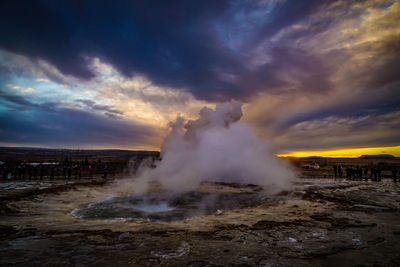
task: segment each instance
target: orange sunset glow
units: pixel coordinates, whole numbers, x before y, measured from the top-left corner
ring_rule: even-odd
[[[361,148],[346,148],[338,149],[324,150],[302,151],[295,151],[285,154],[278,154],[279,157],[305,157],[316,156],[336,158],[357,158],[363,155],[377,155],[388,154],[392,155],[396,157],[400,157],[400,146],[395,146],[391,147],[383,147]]]

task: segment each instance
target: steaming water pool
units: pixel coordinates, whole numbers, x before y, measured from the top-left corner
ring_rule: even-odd
[[[100,202],[94,203],[85,208],[76,209],[70,214],[78,218],[88,220],[93,219],[137,218],[148,219],[160,221],[177,221],[216,213],[221,210],[244,208],[259,205],[262,201],[259,194],[254,192],[238,193],[207,193],[195,191],[179,195],[169,195],[164,192],[154,192],[139,196],[135,195],[128,196],[114,197]]]
[[[142,203],[144,204],[137,205],[133,205],[132,208],[145,212],[150,213],[154,213],[171,211],[175,209],[175,208],[168,205],[168,203],[164,202],[159,202],[161,203],[150,204]]]

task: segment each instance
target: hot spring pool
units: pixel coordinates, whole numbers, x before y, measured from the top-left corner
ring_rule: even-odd
[[[158,203],[152,203],[146,204],[148,203],[143,203],[139,205],[132,205],[132,208],[146,213],[153,213],[166,212],[174,210],[175,208],[168,205],[169,204],[165,202],[162,202]]]
[[[172,195],[165,192],[153,192],[142,195],[134,195],[113,197],[103,201],[92,204],[84,208],[74,210],[71,214],[77,218],[89,220],[92,219],[105,219],[128,218],[148,219],[162,221],[177,221],[216,213],[219,210],[237,209],[254,206],[258,205],[262,203],[261,195],[256,192],[236,193],[207,193],[194,191],[178,195]]]

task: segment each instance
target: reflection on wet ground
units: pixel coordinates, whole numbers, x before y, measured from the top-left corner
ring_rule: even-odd
[[[262,266],[320,266],[340,265],[347,266],[366,265],[400,266],[400,186],[388,180],[377,182],[352,181],[327,179],[300,179],[292,189],[273,196],[265,195],[259,187],[248,185],[206,183],[195,191],[177,195],[155,190],[145,195],[134,194],[134,188],[129,188],[129,182],[120,181],[106,184],[102,182],[76,182],[69,184],[57,184],[35,189],[35,195],[29,185],[7,186],[0,187],[0,201],[3,206],[0,227],[0,265],[49,265],[66,266],[75,265],[152,266],[156,265],[171,266],[214,266],[239,265]]]

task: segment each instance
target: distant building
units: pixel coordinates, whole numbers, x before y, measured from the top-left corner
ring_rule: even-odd
[[[320,167],[318,162],[308,162],[310,163],[306,163],[302,165],[302,168],[309,169],[319,169]]]

